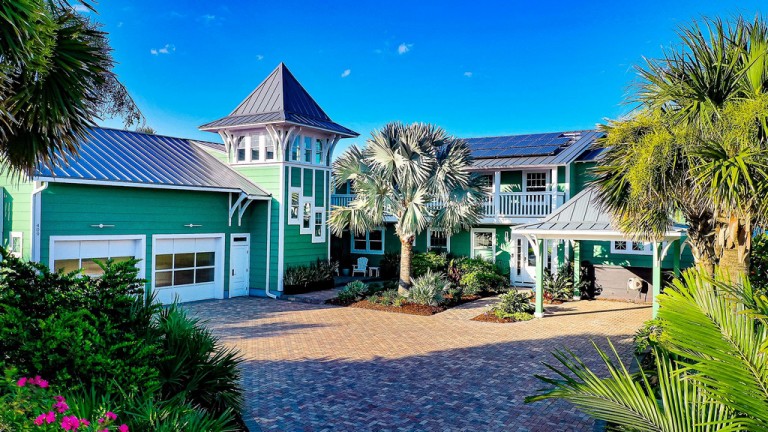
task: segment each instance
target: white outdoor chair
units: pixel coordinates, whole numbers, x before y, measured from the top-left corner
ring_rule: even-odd
[[[352,270],[352,276],[355,276],[356,273],[362,273],[363,277],[365,277],[367,273],[368,262],[368,258],[364,257],[359,257],[357,261],[357,264],[353,265]]]

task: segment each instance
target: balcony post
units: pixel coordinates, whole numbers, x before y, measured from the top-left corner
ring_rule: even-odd
[[[493,199],[492,197],[493,213],[493,217],[500,217],[500,192],[501,180],[500,171],[495,171],[494,174]]]
[[[551,181],[551,212],[557,209],[558,205],[557,199],[558,197],[558,167],[552,168]]]

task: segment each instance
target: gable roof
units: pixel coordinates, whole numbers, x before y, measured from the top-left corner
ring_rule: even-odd
[[[355,137],[359,134],[332,121],[329,117],[303,87],[283,63],[282,63],[227,116],[199,127],[201,130],[212,131],[238,126],[245,126],[279,122],[287,122],[321,129],[350,137]]]
[[[563,165],[572,162],[588,149],[592,147],[597,139],[605,133],[592,130],[572,131],[522,135],[515,135],[499,137],[465,138],[474,156],[473,169],[501,169],[527,166],[550,165]]]
[[[125,186],[233,192],[242,192],[253,198],[270,196],[265,191],[196,145],[193,140],[123,130],[103,128],[91,128],[87,138],[80,143],[78,155],[60,163],[53,169],[39,164],[34,175],[35,179],[54,182],[115,185]]]

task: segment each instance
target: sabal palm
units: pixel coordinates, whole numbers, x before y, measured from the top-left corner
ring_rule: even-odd
[[[768,104],[768,38],[765,24],[758,18],[751,24],[739,19],[729,26],[718,20],[706,20],[706,31],[696,24],[681,31],[682,50],[666,52],[664,59],[648,61],[647,67],[640,70],[642,80],[634,102],[639,102],[641,110],[631,118],[610,123],[603,128],[610,133],[604,143],[613,146],[596,182],[606,207],[628,223],[623,224],[625,231],[642,237],[658,237],[676,209],[693,225],[689,235],[704,261],[711,255],[736,278],[747,271],[751,229],[765,222],[766,210],[761,196],[765,193],[768,182],[766,167],[768,148]],[[617,130],[624,132],[611,137]]]
[[[561,398],[572,402],[594,417],[619,424],[629,431],[649,431],[768,430],[768,354],[768,299],[755,293],[746,279],[735,285],[725,281],[724,276],[717,271],[714,278],[704,271],[690,270],[674,286],[659,297],[662,334],[658,338],[654,351],[656,358],[658,388],[649,384],[647,372],[642,370],[636,375],[629,374],[623,366],[615,366],[603,352],[598,350],[609,371],[609,378],[600,378],[572,353],[557,353],[556,357],[565,369],[548,366],[559,375],[559,379],[539,377],[554,387],[526,400],[531,402],[549,398]]]
[[[78,142],[99,115],[122,116],[127,125],[140,121],[141,115],[127,92],[111,71],[114,66],[106,34],[86,18],[75,12],[67,0],[6,0],[0,10],[0,166],[17,174],[31,174],[38,163],[48,164],[61,163],[58,159],[76,154]],[[82,2],[88,7],[92,7],[89,2]]]
[[[354,146],[345,152],[334,164],[335,183],[338,187],[349,181],[356,196],[346,207],[334,207],[328,222],[334,234],[340,236],[347,227],[354,233],[363,233],[384,225],[385,214],[395,217],[394,230],[401,244],[400,288],[407,290],[411,284],[412,243],[416,236],[430,227],[444,230],[446,235],[469,228],[479,220],[484,196],[486,192],[482,178],[470,172],[471,157],[469,148],[464,141],[450,136],[442,129],[428,124],[416,123],[407,125],[398,122],[390,123],[372,134],[362,149]]]

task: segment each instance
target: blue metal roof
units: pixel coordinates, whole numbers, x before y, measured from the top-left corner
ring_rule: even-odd
[[[201,130],[215,131],[237,126],[247,126],[279,122],[286,122],[313,127],[347,136],[354,137],[360,134],[334,122],[330,118],[314,100],[282,62],[276,69],[244,100],[227,116],[215,121],[200,126]]]
[[[588,149],[593,146],[595,142],[604,133],[590,130],[576,131],[495,137],[473,138],[465,138],[474,157],[473,168],[477,169],[490,170],[547,165],[562,165],[572,162]]]
[[[599,160],[603,158],[605,154],[609,149],[604,147],[592,147],[580,155],[577,159],[577,161],[582,162],[587,162]]]
[[[164,187],[182,189],[209,189],[219,191],[243,192],[253,197],[265,197],[270,195],[258,186],[236,172],[200,147],[193,140],[121,130],[104,128],[92,128],[88,137],[80,143],[78,155],[61,160],[53,169],[39,164],[34,178],[51,181],[87,183],[123,183],[127,186],[141,186]]]

